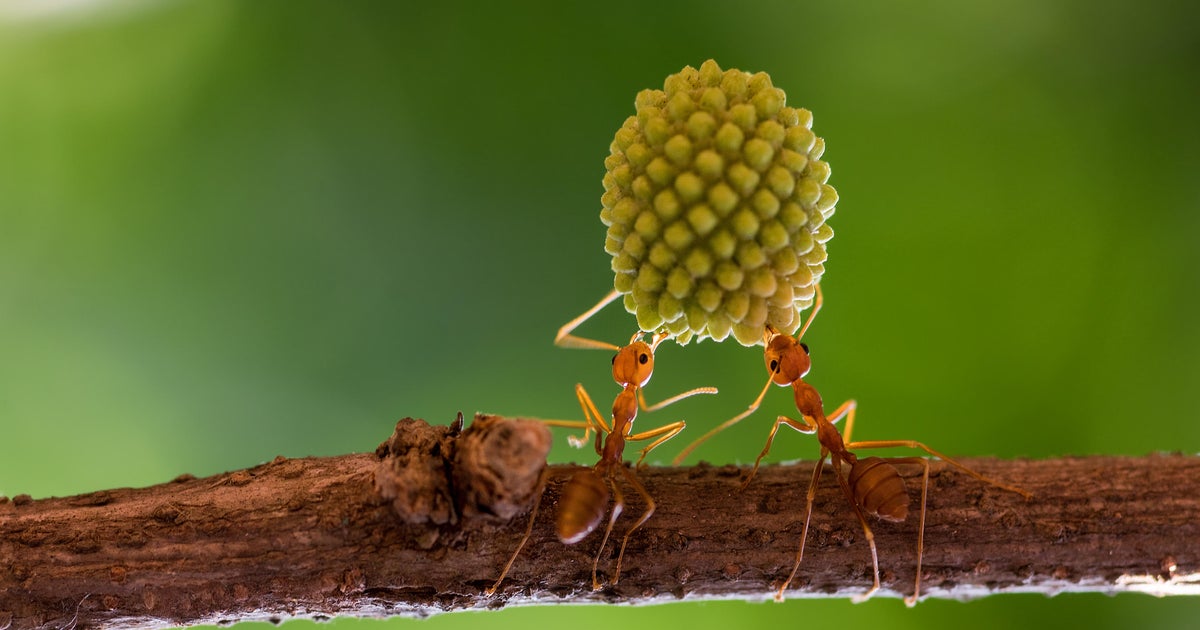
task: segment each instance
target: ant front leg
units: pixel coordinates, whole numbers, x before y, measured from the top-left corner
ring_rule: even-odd
[[[640,456],[636,463],[636,467],[640,469],[644,464],[644,460],[650,451],[657,447],[668,440],[674,437],[685,428],[686,424],[683,420],[677,422],[668,424],[658,428],[629,436],[626,440],[633,441],[640,441],[661,435],[663,435],[640,451]]]
[[[570,333],[580,325],[617,298],[621,294],[615,289],[600,300],[597,304],[589,309],[579,316],[565,324],[560,328],[555,338],[555,346],[570,348],[619,350],[619,347],[613,344],[596,340],[576,336]]]
[[[767,381],[757,398],[752,402],[748,408],[736,416],[715,427],[687,446],[673,459],[672,464],[678,466],[693,450],[713,436],[739,422],[755,412],[760,405],[772,383],[772,379],[769,376]]]
[[[755,476],[762,459],[769,453],[774,439],[781,425],[786,425],[801,433],[810,434],[816,432],[816,426],[810,421],[806,417],[802,416],[802,421],[795,420],[783,415],[777,417],[766,443],[756,460],[752,469],[742,484],[741,489],[745,489]]]

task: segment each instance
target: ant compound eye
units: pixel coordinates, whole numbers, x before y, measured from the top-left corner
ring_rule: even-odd
[[[807,344],[802,342],[800,345],[806,354],[810,354],[808,345]]]
[[[644,364],[648,363],[649,359],[649,358],[648,354],[644,353],[639,356],[639,363],[644,365]]]
[[[617,355],[614,355],[612,358],[611,362],[614,366],[615,364],[615,360],[617,357]]]
[[[779,367],[779,363],[778,360],[773,359],[770,363],[770,370],[772,373],[777,372]]]

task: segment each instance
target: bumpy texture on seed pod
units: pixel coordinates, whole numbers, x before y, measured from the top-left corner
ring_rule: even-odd
[[[608,226],[605,250],[613,256],[614,284],[642,330],[668,329],[682,345],[694,338],[722,340],[731,334],[744,346],[759,343],[766,323],[790,334],[800,325],[800,312],[811,305],[826,257],[825,243],[834,235],[826,220],[833,214],[838,196],[827,182],[831,168],[821,160],[825,142],[811,132],[811,112],[786,106],[784,91],[774,87],[767,73],[751,74],[734,69],[724,71],[710,59],[697,70],[689,66],[666,79],[663,90],[644,90],[636,96],[636,115],[628,118],[615,136],[607,159],[600,219]]]

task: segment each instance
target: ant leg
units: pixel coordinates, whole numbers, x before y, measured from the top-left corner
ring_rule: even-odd
[[[639,404],[644,412],[652,412],[689,397],[699,394],[715,394],[719,392],[716,387],[700,387],[689,390],[659,402],[653,405],[647,405],[644,396],[643,389],[639,387],[637,391]]]
[[[782,585],[775,595],[774,600],[781,603],[784,599],[784,593],[795,577],[803,557],[815,496],[825,459],[829,452],[822,447],[820,457],[815,465],[812,478],[806,496],[806,512],[800,545],[793,568],[787,579]]]
[[[646,412],[652,412],[689,397],[699,394],[715,394],[719,392],[716,387],[700,387],[689,390],[659,402],[653,405],[648,405],[644,396],[644,390],[640,386],[637,390],[638,402],[642,410]],[[652,341],[651,347],[652,351],[664,340],[670,335],[666,331],[655,335]],[[634,340],[641,336],[640,332],[634,336]]]
[[[855,413],[857,404],[855,399],[851,399],[846,401],[830,414],[826,417],[835,425],[844,415],[846,419],[845,429],[842,436],[844,442],[850,442],[850,436],[854,427]]]
[[[922,575],[923,541],[925,527],[930,468],[928,460],[921,458],[923,465],[923,471],[921,505],[917,551],[917,564],[913,595],[909,598],[905,598],[905,606],[912,607],[919,601],[920,589],[920,582]]]
[[[639,520],[627,531],[623,539],[618,557],[614,576],[611,583],[615,585],[619,582],[623,557],[628,541],[633,532],[648,520],[655,510],[656,506],[655,502],[645,488],[638,479],[636,473],[626,467],[622,466],[621,469],[625,475],[626,479],[643,498],[646,502],[646,508]]]
[[[653,334],[650,344],[651,350],[653,352],[657,350],[657,348],[660,344],[671,336],[670,332],[664,329],[663,329],[658,332]],[[634,335],[630,343],[643,337],[643,333],[640,331]]]
[[[684,429],[686,425],[683,420],[677,422],[665,425],[652,430],[628,436],[626,441],[639,441],[662,435],[662,436],[641,450],[641,454],[635,465],[639,468],[643,467],[644,460],[650,451],[672,438]]]
[[[797,340],[802,339],[807,329],[812,323],[823,304],[823,297],[819,283],[815,287],[815,300],[813,304],[813,308],[808,319],[800,330],[796,337]]]
[[[832,458],[832,463],[837,479],[863,528],[865,536],[869,545],[873,564],[873,586],[865,593],[851,598],[855,604],[869,599],[880,587],[878,556],[877,550],[873,534],[855,496],[841,470],[841,459],[835,453]]]
[[[887,458],[891,464],[916,463],[921,464],[923,468],[920,514],[918,529],[916,574],[913,595],[904,598],[906,606],[911,607],[915,605],[919,599],[922,571],[923,549],[923,541],[926,518],[926,512],[930,470],[929,459],[922,457],[902,457],[898,458]]]
[[[548,426],[555,427],[578,429],[585,429],[585,435],[590,434],[591,427],[591,423],[585,421],[567,420],[539,419],[539,421]],[[581,447],[585,442],[581,439],[574,436],[569,436],[568,440],[573,447]]]
[[[609,521],[593,564],[593,569],[592,573],[593,581],[593,591],[599,591],[603,586],[599,581],[597,577],[598,563],[604,549],[613,529],[615,522],[623,510],[624,504],[623,495],[620,490],[619,485],[613,477],[611,471],[605,475],[613,491],[614,503]]]
[[[621,294],[615,289],[600,300],[597,304],[589,309],[579,316],[565,324],[559,329],[554,342],[556,346],[567,348],[598,349],[619,350],[618,346],[606,342],[580,337],[570,334],[577,327],[617,298]]]
[[[758,396],[745,411],[719,425],[688,445],[673,459],[672,464],[677,466],[698,446],[716,434],[732,426],[750,415],[757,410],[765,396],[773,380],[769,377],[764,387]]]
[[[576,395],[586,418],[585,431],[583,437],[569,436],[568,441],[573,447],[580,448],[587,443],[590,430],[595,426],[596,430],[595,450],[598,455],[602,453],[602,443],[601,436],[611,432],[610,428],[581,383],[577,383],[576,388]],[[566,425],[553,425],[557,426],[568,426]]]
[[[909,440],[894,440],[884,441],[876,440],[850,443],[846,443],[847,450],[906,447],[920,449],[948,463],[974,478],[1007,491],[1013,492],[1021,495],[1027,499],[1031,499],[1033,494],[1019,487],[1005,484],[989,478],[971,469],[951,458],[930,448],[922,443]]]
[[[781,415],[777,417],[766,443],[756,460],[752,469],[740,488],[744,490],[749,484],[754,477],[760,465],[761,460],[768,454],[774,439],[781,425],[785,424],[801,433],[810,434],[816,432],[816,426],[811,423],[807,418],[802,416],[803,425],[800,421]]]
[[[537,499],[531,511],[527,527],[519,544],[502,571],[495,583],[485,591],[485,596],[492,596],[500,586],[519,554],[530,537],[543,495],[547,479],[549,468],[545,467],[540,476],[536,492]]]

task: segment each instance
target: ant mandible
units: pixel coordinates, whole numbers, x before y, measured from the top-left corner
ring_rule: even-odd
[[[761,393],[746,411],[718,426],[688,446],[675,460],[676,464],[701,443],[751,414],[758,408],[772,383],[793,388],[796,406],[801,415],[799,420],[782,415],[777,417],[766,443],[742,487],[746,487],[754,477],[762,459],[766,456],[780,427],[784,425],[806,434],[816,433],[821,449],[806,495],[805,517],[800,545],[791,574],[775,594],[776,601],[782,601],[784,593],[796,575],[802,560],[816,491],[826,457],[830,459],[839,484],[861,525],[870,548],[873,566],[873,586],[856,600],[862,601],[870,597],[880,586],[877,549],[866,514],[888,522],[902,522],[907,519],[909,500],[907,489],[894,464],[915,463],[923,466],[920,517],[918,531],[916,575],[913,594],[904,600],[911,607],[919,599],[930,460],[923,457],[859,458],[853,450],[905,447],[919,449],[944,461],[974,478],[1030,499],[1031,494],[1021,488],[992,480],[919,442],[910,440],[880,440],[853,442],[851,438],[857,401],[848,400],[827,416],[817,389],[803,380],[812,366],[808,346],[800,341],[821,307],[824,298],[818,284],[813,311],[795,339],[768,326],[764,333],[764,356],[769,378]],[[834,425],[844,417],[846,421],[844,437]],[[849,474],[842,473],[843,462],[850,466]]]
[[[610,427],[581,383],[576,385],[576,393],[585,417],[585,421],[543,420],[550,426],[585,429],[582,437],[569,436],[570,443],[577,447],[587,443],[592,430],[596,431],[595,448],[599,460],[594,467],[577,472],[564,487],[556,519],[556,533],[563,544],[576,544],[595,530],[608,508],[610,487],[614,503],[602,541],[594,559],[592,572],[593,590],[599,590],[603,586],[597,578],[598,563],[616,522],[625,506],[617,475],[618,470],[626,481],[645,501],[646,506],[641,516],[624,535],[611,582],[614,586],[619,581],[624,552],[631,535],[650,518],[655,509],[655,502],[638,478],[636,472],[625,465],[623,453],[627,441],[654,440],[642,449],[635,466],[640,469],[648,453],[679,433],[686,425],[682,420],[640,433],[631,433],[639,408],[651,412],[697,394],[716,394],[717,388],[703,387],[692,389],[652,405],[646,404],[643,389],[653,374],[655,349],[671,335],[666,330],[654,334],[649,344],[642,340],[646,333],[638,331],[624,347],[569,334],[578,326],[618,296],[615,290],[592,308],[560,329],[554,343],[562,347],[608,349],[617,351],[612,360],[613,379],[623,388],[613,402]],[[529,537],[538,506],[534,506],[524,537],[496,583],[486,591],[490,595],[497,589]]]

